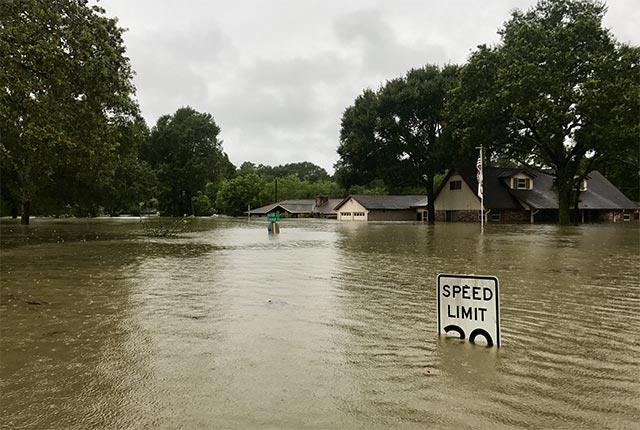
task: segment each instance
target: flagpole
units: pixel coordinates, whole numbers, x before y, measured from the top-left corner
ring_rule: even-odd
[[[477,194],[480,198],[481,204],[480,216],[481,224],[481,233],[485,232],[484,231],[484,203],[483,170],[483,145],[475,148],[480,150],[480,154],[478,160],[476,164],[476,174],[478,185]]]
[[[482,183],[481,204],[481,233],[483,233],[484,229],[484,188]],[[483,149],[482,144],[480,147],[480,160],[481,176],[483,182],[483,151]]]

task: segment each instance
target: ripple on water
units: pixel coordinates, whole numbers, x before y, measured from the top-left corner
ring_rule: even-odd
[[[27,240],[13,229],[2,249],[0,308],[2,323],[0,372],[3,424],[9,427],[54,428],[220,427],[225,428],[429,427],[472,428],[528,427],[541,428],[633,428],[640,420],[640,292],[637,226],[592,226],[561,230],[553,226],[492,226],[481,238],[475,225],[349,224],[316,220],[285,220],[279,237],[268,237],[262,221],[195,220],[189,232],[170,239],[146,238],[135,223],[96,222],[81,224],[37,221],[37,233]],[[485,348],[436,335],[435,276],[441,272],[496,274],[501,279],[503,349]],[[65,243],[52,241],[54,231]]]

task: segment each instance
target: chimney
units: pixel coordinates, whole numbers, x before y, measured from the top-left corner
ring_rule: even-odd
[[[327,196],[317,195],[315,198],[315,205],[316,207],[320,207],[324,205],[328,202],[328,198]]]

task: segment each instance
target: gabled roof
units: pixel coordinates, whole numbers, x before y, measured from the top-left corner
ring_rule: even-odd
[[[333,208],[337,211],[343,205],[352,198],[355,200],[368,210],[406,210],[414,208],[418,206],[422,206],[421,202],[426,206],[426,198],[422,195],[349,195]]]
[[[578,209],[608,209],[612,210],[631,209],[637,209],[637,206],[630,200],[598,171],[592,171],[587,177],[587,190],[580,192]],[[557,195],[553,186],[554,177],[545,173],[540,173],[534,182],[534,190],[509,190],[515,197],[536,209],[558,209],[558,204]]]
[[[502,169],[502,172],[498,174],[501,179],[510,178],[517,174],[521,173],[526,175],[530,177],[531,178],[535,178],[537,174],[533,172],[533,171],[522,168],[504,168],[506,169]]]
[[[285,200],[267,205],[251,210],[251,214],[261,215],[266,214],[275,210],[279,210],[293,214],[304,213],[311,213],[312,208],[315,200],[309,199],[297,199],[295,200]]]
[[[508,177],[523,170],[521,169],[485,168],[483,174],[484,206],[488,209],[522,209],[522,205],[510,194],[502,179],[501,179],[505,173]],[[460,175],[464,181],[471,189],[478,200],[477,192],[478,186],[475,167],[467,169],[452,169],[443,180],[435,195],[436,198],[446,184],[449,178],[454,174]]]
[[[319,206],[314,206],[314,212],[324,214],[336,214],[335,206],[340,203],[343,199],[328,199],[323,205]],[[315,200],[314,203],[315,205]]]
[[[263,215],[278,210],[292,214],[310,214],[314,213],[329,214],[335,214],[334,206],[339,203],[342,199],[328,199],[325,204],[318,206],[315,205],[315,199],[289,199],[267,205],[251,210],[251,213],[257,215]]]
[[[547,172],[524,168],[510,168],[486,167],[483,172],[484,205],[486,209],[519,209],[523,207],[521,203],[536,209],[558,209],[558,203],[557,194],[554,187],[554,177]],[[579,209],[636,209],[637,207],[601,174],[597,171],[592,171],[587,178],[587,190],[580,193]],[[457,170],[452,169],[444,179],[436,194],[436,198],[450,177],[455,173],[459,174],[476,195],[478,185],[475,168]],[[533,178],[533,189],[529,190],[510,189],[507,179],[518,173],[523,173]]]

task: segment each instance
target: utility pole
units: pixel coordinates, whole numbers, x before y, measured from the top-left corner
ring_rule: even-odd
[[[278,179],[276,176],[275,181],[275,186],[274,199],[274,203],[278,201]]]

